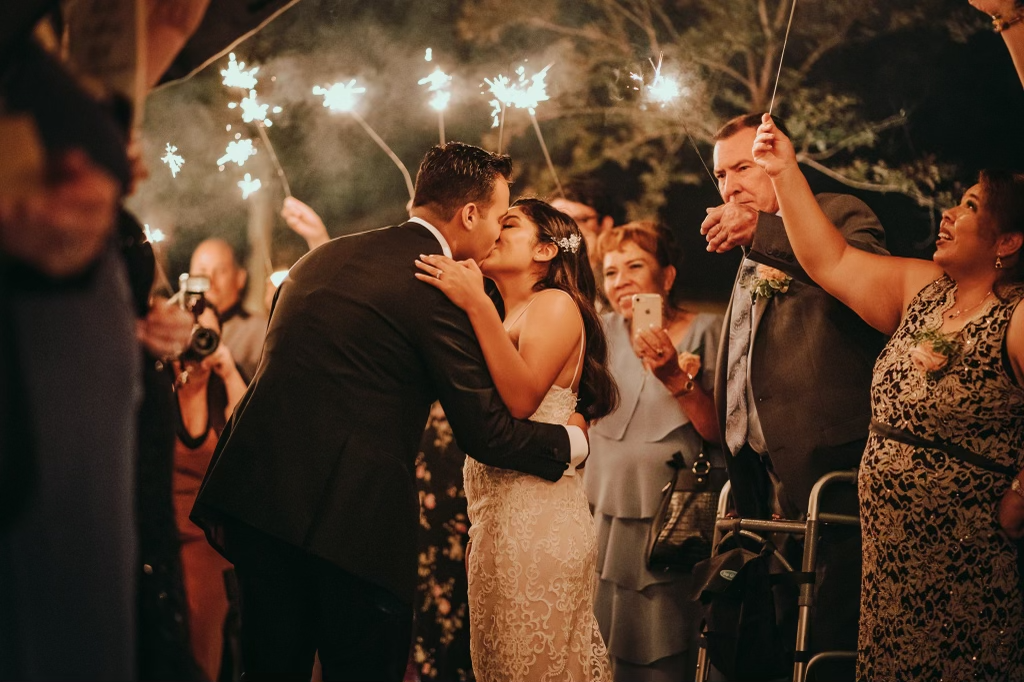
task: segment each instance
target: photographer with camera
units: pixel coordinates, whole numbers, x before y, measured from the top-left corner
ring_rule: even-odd
[[[202,290],[209,285],[205,278],[183,276],[183,307],[191,312],[194,320],[190,341],[179,357],[171,363],[175,374],[176,437],[174,451],[173,496],[179,538],[192,653],[206,680],[216,680],[219,676],[224,639],[224,624],[229,608],[224,573],[233,567],[207,543],[202,530],[190,521],[188,517],[211,459],[220,434],[235,405],[245,393],[246,386],[228,346],[220,342],[220,323],[216,309],[207,303]]]
[[[248,382],[254,377],[260,358],[267,326],[267,319],[265,315],[250,312],[244,308],[242,303],[247,283],[247,271],[240,263],[233,247],[225,239],[211,238],[200,243],[192,253],[189,273],[209,278],[210,284],[205,299],[219,311],[219,317],[222,328],[222,340],[231,350],[244,378]]]

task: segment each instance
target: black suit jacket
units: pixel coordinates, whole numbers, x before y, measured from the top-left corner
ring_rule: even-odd
[[[437,239],[420,224],[406,224],[333,240],[307,254],[293,268],[278,292],[258,372],[221,437],[192,514],[193,520],[206,529],[213,545],[222,550],[219,527],[238,522],[304,549],[411,602],[415,591],[418,499],[414,482],[414,461],[431,402],[439,398],[461,449],[484,463],[558,481],[571,456],[565,427],[513,420],[493,384],[467,316],[436,289],[414,278],[414,260],[421,253],[441,253]]]
[[[858,466],[870,422],[870,384],[874,363],[886,338],[866,324],[856,314],[812,282],[796,260],[780,216],[761,213],[748,258],[781,270],[794,278],[787,293],[779,293],[768,300],[756,332],[749,372],[756,408],[772,463],[791,503],[805,513],[812,485],[825,473]],[[884,232],[875,214],[859,198],[838,194],[821,194],[816,196],[823,210],[852,246],[876,253],[886,253]],[[748,447],[738,457],[728,457],[736,505],[740,515],[764,517],[769,512],[762,488],[751,481],[761,463]],[[728,367],[730,304],[722,334],[716,376],[715,400],[721,427],[725,434],[726,382]]]

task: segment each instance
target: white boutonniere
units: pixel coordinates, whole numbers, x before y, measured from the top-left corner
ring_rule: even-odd
[[[755,273],[749,280],[748,285],[752,301],[756,302],[757,298],[769,299],[778,294],[787,293],[793,278],[778,269],[761,264],[757,266]]]

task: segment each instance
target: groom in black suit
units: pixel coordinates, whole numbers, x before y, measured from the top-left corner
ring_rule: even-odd
[[[456,259],[483,259],[493,247],[509,204],[510,159],[459,142],[431,148],[419,168],[411,219],[405,224],[333,240],[307,254],[291,270],[276,296],[260,366],[221,438],[191,517],[236,567],[241,592],[242,654],[246,679],[309,679],[316,650],[326,679],[401,680],[409,653],[417,561],[418,500],[414,481],[414,459],[432,400],[440,399],[461,449],[488,465],[517,470],[555,481],[588,453],[583,429],[513,420],[496,392],[467,316],[435,288],[416,281],[414,261],[419,255],[444,253]]]

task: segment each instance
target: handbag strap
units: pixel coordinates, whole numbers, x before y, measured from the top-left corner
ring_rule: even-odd
[[[916,435],[908,431],[885,424],[872,419],[870,423],[870,430],[881,437],[911,446],[937,450],[941,451],[955,458],[983,469],[1013,477],[1018,473],[1013,468],[1001,465],[993,461],[956,444],[927,439]]]

